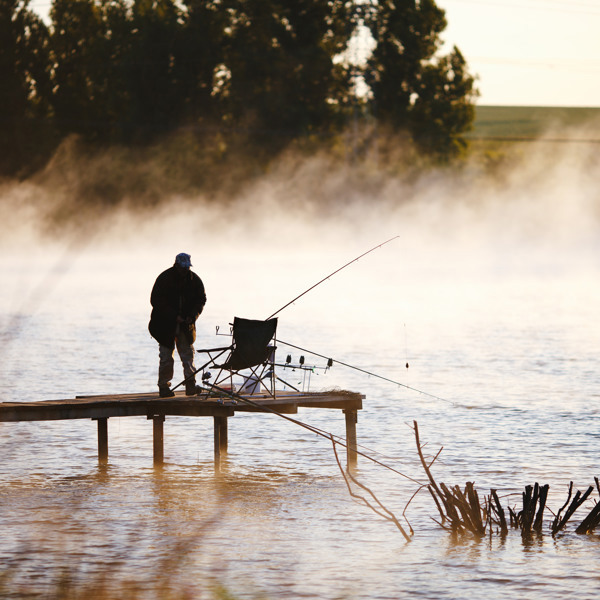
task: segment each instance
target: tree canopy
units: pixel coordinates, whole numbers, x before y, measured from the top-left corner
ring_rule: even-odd
[[[379,0],[376,7],[371,6],[365,12],[364,21],[377,43],[365,69],[365,77],[373,93],[373,105],[379,119],[394,128],[408,131],[420,150],[441,156],[456,155],[464,144],[460,135],[468,129],[474,117],[474,79],[468,72],[465,60],[456,46],[448,56],[437,56],[441,43],[440,35],[447,25],[444,11],[437,6],[434,0]]]
[[[52,95],[49,52],[49,37],[47,28],[38,16],[27,9],[27,1],[17,0],[1,0],[0,5],[0,94],[0,174],[15,173],[21,169],[23,158],[33,154],[37,142],[36,138],[45,127],[43,122],[49,116],[49,100]]]
[[[352,114],[368,115],[392,130],[405,133],[422,152],[445,159],[459,153],[464,144],[462,135],[472,123],[476,91],[463,56],[456,47],[447,56],[439,55],[446,16],[433,0],[380,0],[376,2],[327,0],[53,0],[48,27],[29,9],[29,0],[2,0],[0,7],[0,45],[2,172],[12,174],[33,161],[35,151],[74,132],[94,144],[146,144],[184,127],[204,135],[217,131],[226,148],[232,139],[243,140],[248,152],[273,156],[297,139],[328,140],[345,129]],[[367,28],[373,39],[373,48],[361,67],[348,60],[348,47],[358,30]]]

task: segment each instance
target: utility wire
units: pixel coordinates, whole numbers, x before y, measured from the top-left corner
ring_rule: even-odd
[[[510,9],[516,8],[520,10],[543,10],[544,12],[553,11],[567,12],[573,14],[587,14],[596,15],[600,14],[600,7],[596,4],[591,4],[583,2],[575,2],[570,0],[562,3],[558,0],[543,0],[538,4],[532,4],[528,2],[504,2],[501,0],[484,1],[480,0],[444,0],[443,5],[456,3],[475,4],[480,8],[495,7]]]

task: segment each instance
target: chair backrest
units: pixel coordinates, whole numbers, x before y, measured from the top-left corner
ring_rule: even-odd
[[[273,318],[266,321],[246,319],[235,317],[233,325],[233,349],[225,364],[221,365],[222,368],[235,371],[253,367],[266,362],[271,354],[272,348],[269,344],[275,335],[277,324],[277,318]]]

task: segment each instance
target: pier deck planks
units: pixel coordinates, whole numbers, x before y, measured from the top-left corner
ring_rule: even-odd
[[[0,402],[0,422],[45,421],[53,420],[92,419],[98,422],[98,456],[101,463],[108,461],[108,439],[107,420],[112,417],[145,416],[153,421],[153,440],[154,464],[158,466],[164,464],[163,427],[166,416],[195,416],[214,417],[214,436],[215,470],[220,470],[221,456],[227,452],[227,419],[240,412],[295,414],[299,407],[334,409],[342,410],[345,415],[347,460],[349,469],[355,468],[357,458],[356,427],[357,411],[362,409],[363,395],[355,392],[339,391],[317,392],[279,392],[273,397],[263,394],[243,396],[238,400],[226,398],[195,396],[187,396],[181,391],[171,398],[160,398],[157,393],[121,394],[82,396],[70,399],[47,400],[28,402]]]
[[[120,394],[81,396],[71,399],[62,399],[27,402],[0,402],[0,422],[56,420],[81,419],[88,418],[94,419],[115,417],[164,415],[232,417],[236,412],[267,412],[271,409],[283,413],[296,413],[298,407],[326,408],[348,410],[361,410],[364,396],[353,392],[278,392],[274,398],[261,394],[246,396],[254,405],[246,404],[242,400],[234,401],[226,399],[221,402],[215,397],[207,398],[186,395],[182,392],[176,392],[176,397],[164,399],[158,397],[157,393]]]

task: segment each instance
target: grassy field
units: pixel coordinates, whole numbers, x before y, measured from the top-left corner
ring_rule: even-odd
[[[600,141],[600,108],[544,107],[490,106],[477,106],[474,128],[466,137],[470,139],[491,139],[512,141],[521,139],[526,140],[535,139],[545,135],[552,139],[568,141]]]

